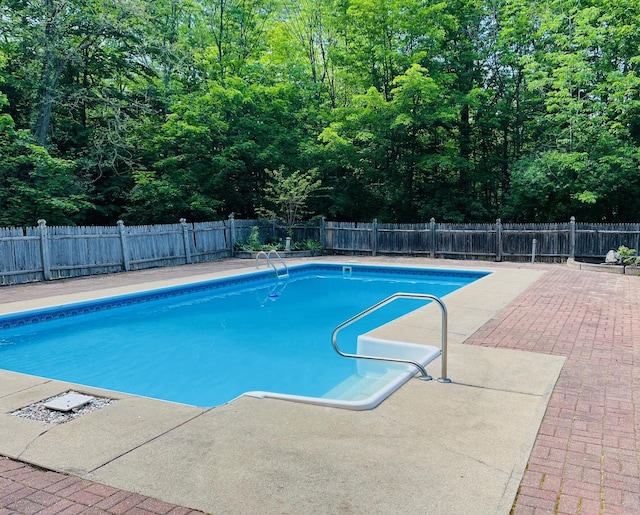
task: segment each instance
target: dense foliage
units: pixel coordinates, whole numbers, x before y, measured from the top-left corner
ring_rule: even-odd
[[[426,221],[433,216],[440,221],[564,221],[573,215],[584,221],[637,221],[640,216],[640,3],[634,0],[0,0],[0,225],[31,225],[42,216],[51,224],[137,223],[214,220],[230,215],[249,217],[279,210],[276,180],[313,174],[315,186],[306,210],[335,220]]]

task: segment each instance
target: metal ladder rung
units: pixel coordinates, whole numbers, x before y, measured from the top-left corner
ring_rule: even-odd
[[[256,256],[256,268],[259,268],[259,259],[263,254],[266,259],[269,265],[272,267],[277,278],[289,278],[289,271],[287,265],[279,254],[275,249],[273,249],[266,252],[261,250]],[[285,272],[281,274],[278,269],[275,265],[270,257],[273,253],[276,256],[282,265],[284,271]]]

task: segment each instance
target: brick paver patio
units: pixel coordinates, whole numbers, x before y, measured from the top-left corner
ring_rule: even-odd
[[[134,493],[123,491],[104,485],[79,478],[37,468],[5,458],[0,458],[0,515],[21,514],[57,515],[89,514],[96,515],[104,514],[151,515],[165,514],[178,515],[195,514],[199,512],[173,505]]]
[[[563,267],[548,268],[549,273],[517,298],[493,320],[483,326],[467,343],[567,356],[567,360],[552,395],[520,487],[514,511],[515,515],[548,513],[571,514],[640,514],[640,410],[640,277],[570,270]]]
[[[468,344],[508,348],[566,356],[567,360],[556,386],[536,440],[513,510],[513,514],[640,514],[640,343],[634,345],[634,334],[640,340],[640,277],[571,270],[561,265],[536,265],[547,271],[545,276],[519,296],[506,308],[467,340]],[[178,514],[195,513],[190,510],[74,477],[38,469],[6,458],[0,458],[0,514],[70,514],[75,513],[108,514]]]

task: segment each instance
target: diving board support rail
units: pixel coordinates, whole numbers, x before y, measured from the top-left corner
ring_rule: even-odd
[[[361,319],[375,311],[399,298],[412,299],[419,299],[433,301],[437,303],[441,309],[442,317],[441,360],[441,376],[437,380],[442,383],[451,383],[451,381],[447,376],[447,334],[448,318],[446,306],[441,299],[431,294],[409,293],[405,293],[400,292],[392,295],[356,315],[337,326],[332,333],[332,344],[337,353],[344,357],[362,359],[396,362],[410,364],[418,368],[421,374],[420,379],[425,380],[431,380],[432,378],[427,372],[425,367],[421,364],[415,361],[407,359],[385,357],[346,353],[341,350],[337,343],[337,335],[344,328]]]
[[[288,277],[289,273],[288,268],[284,261],[280,255],[275,249],[272,249],[267,252],[261,250],[256,256],[256,268],[259,268],[259,257],[264,256],[268,263],[273,269],[275,273],[277,278],[284,277]],[[278,269],[275,264],[271,258],[272,254],[277,258],[283,267],[284,273],[279,273]]]

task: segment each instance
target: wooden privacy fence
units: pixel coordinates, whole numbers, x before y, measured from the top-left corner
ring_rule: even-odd
[[[19,228],[0,228],[0,285],[201,262],[233,256],[236,243],[247,241],[253,227],[258,227],[262,243],[285,238],[287,232],[274,221],[237,220],[231,215],[226,221],[188,223],[182,218],[178,224],[127,226],[120,220],[116,226],[72,227],[47,227],[45,220],[40,220],[37,227]],[[622,245],[640,250],[640,224],[603,224],[577,223],[573,217],[568,223],[542,224],[507,224],[498,219],[495,223],[473,224],[436,223],[435,219],[423,224],[384,224],[376,222],[335,222],[322,220],[293,227],[292,239],[298,242],[308,239],[319,240],[326,252],[335,254],[394,255],[412,255],[436,258],[479,259],[503,261],[525,261],[531,259],[550,261],[563,261],[569,258],[588,261],[603,261],[607,252]]]
[[[127,226],[120,220],[116,226],[47,227],[45,220],[39,220],[37,227],[0,229],[0,284],[8,284],[64,278],[208,261],[230,255],[230,237],[231,227],[225,222],[188,223],[182,218],[179,224]]]
[[[640,224],[619,224],[577,223],[573,217],[568,223],[522,224],[502,223],[499,218],[494,224],[466,224],[436,223],[433,218],[429,223],[417,224],[380,224],[375,220],[371,223],[321,222],[320,234],[324,234],[325,248],[337,253],[424,255],[433,258],[494,259],[498,261],[525,261],[532,258],[552,262],[560,262],[570,258],[589,261],[603,261],[607,252],[622,245],[640,250]]]

